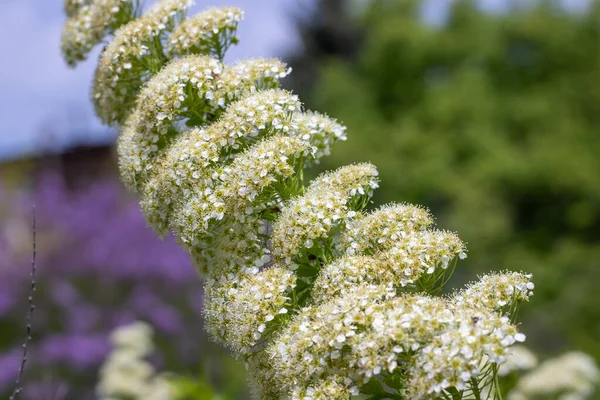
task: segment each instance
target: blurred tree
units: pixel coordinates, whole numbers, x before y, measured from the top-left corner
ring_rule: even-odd
[[[375,200],[380,204],[396,198],[429,206],[445,228],[458,231],[470,245],[470,253],[457,274],[457,280],[473,279],[475,273],[501,268],[532,271],[538,289],[524,319],[525,331],[530,333],[530,345],[552,353],[565,346],[581,348],[600,358],[600,298],[596,287],[600,282],[600,2],[594,0],[586,12],[577,13],[564,10],[551,1],[515,5],[505,14],[492,14],[481,11],[472,1],[454,1],[443,24],[437,27],[422,20],[420,1],[373,0],[351,27],[347,9],[333,10],[336,2],[321,0],[316,12],[337,16],[324,28],[322,17],[301,21],[306,52],[291,59],[296,71],[310,64],[319,70],[319,80],[312,82],[310,95],[305,97],[308,107],[323,110],[344,122],[349,128],[349,141],[340,145],[321,167],[328,168],[359,160],[372,161],[380,167],[382,184]],[[337,43],[338,49],[314,52],[322,43],[321,32],[338,29],[365,33],[363,39]],[[307,90],[305,82],[291,81],[292,88]]]
[[[315,83],[315,76],[319,74],[320,60],[329,57],[344,58],[351,58],[356,54],[362,36],[358,25],[353,23],[351,16],[353,1],[341,0],[324,0],[316,2],[312,13],[301,12],[294,16],[298,22],[299,35],[302,42],[302,53],[291,55],[287,61],[293,68],[293,73],[287,79],[287,87],[291,86],[304,102],[312,96]]]

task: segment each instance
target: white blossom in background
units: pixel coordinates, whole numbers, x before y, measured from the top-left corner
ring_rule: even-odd
[[[141,322],[135,322],[115,329],[111,335],[111,343],[113,348],[101,368],[96,390],[99,400],[173,400],[173,393],[168,382],[161,375],[157,375],[152,365],[144,359],[153,351],[152,330],[150,326]]]
[[[558,357],[544,361],[538,367],[521,377],[516,386],[508,395],[508,400],[543,399],[576,400],[592,399],[597,392],[600,381],[600,370],[591,356],[581,352],[568,352]]]
[[[346,128],[332,117],[305,110],[296,95],[278,87],[291,70],[278,59],[246,59],[229,66],[222,62],[226,50],[238,41],[237,29],[244,12],[234,7],[210,8],[186,20],[191,0],[160,0],[138,19],[135,4],[127,0],[65,0],[67,16],[62,44],[67,63],[74,64],[107,35],[114,34],[101,54],[92,89],[92,101],[102,122],[119,126],[118,152],[121,177],[126,187],[139,195],[144,216],[161,236],[173,231],[205,280],[204,315],[208,334],[246,364],[254,397],[261,400],[290,399],[346,399],[361,395],[407,399],[492,398],[497,388],[496,372],[525,368],[512,347],[525,340],[515,321],[519,306],[532,295],[531,275],[515,272],[491,273],[453,294],[438,296],[467,250],[456,233],[436,229],[429,211],[419,206],[393,203],[372,211],[365,211],[379,183],[377,168],[370,163],[350,164],[306,182],[304,170],[329,154],[335,142],[346,140]],[[141,323],[117,331],[113,336],[114,349],[102,369],[98,392],[102,399],[169,399],[169,384],[143,359],[152,348],[149,328]]]
[[[516,345],[511,347],[506,357],[507,361],[500,366],[498,373],[501,376],[505,376],[513,372],[530,370],[538,365],[538,360],[535,354],[526,347],[522,345]]]

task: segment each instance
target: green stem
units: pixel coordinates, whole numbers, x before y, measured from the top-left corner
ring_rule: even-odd
[[[496,398],[499,400],[503,400],[502,394],[500,386],[499,381],[497,370],[497,366],[495,369],[494,367],[494,384],[495,396],[495,400]]]
[[[475,400],[481,400],[481,393],[478,386],[478,382],[476,378],[472,378],[471,381],[471,386],[474,397],[475,395]]]

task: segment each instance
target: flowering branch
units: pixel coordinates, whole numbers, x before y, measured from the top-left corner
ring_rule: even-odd
[[[31,282],[28,299],[29,308],[28,310],[26,324],[26,337],[23,346],[23,355],[19,369],[19,372],[15,384],[15,388],[9,399],[14,400],[23,389],[21,385],[21,381],[25,368],[28,356],[28,348],[31,337],[32,326],[31,326],[33,314],[35,307],[33,300],[33,296],[36,288],[35,273],[36,275],[36,225],[35,206],[32,207],[32,232],[33,238],[32,243],[33,249],[32,253],[31,274],[30,272]]]
[[[466,257],[465,245],[454,233],[433,229],[433,217],[423,208],[405,204],[390,204],[372,212],[364,211],[379,183],[376,166],[366,163],[346,166],[320,176],[305,186],[303,170],[328,154],[333,143],[346,139],[345,127],[325,115],[304,110],[296,95],[277,87],[290,70],[279,60],[247,60],[231,66],[222,63],[226,49],[237,42],[236,28],[244,13],[236,8],[210,9],[193,18],[184,19],[190,0],[161,0],[138,18],[128,0],[87,0],[77,14],[70,13],[64,38],[79,37],[81,27],[70,22],[80,17],[86,7],[108,9],[113,13],[130,12],[117,21],[130,21],[119,27],[106,14],[91,22],[98,32],[115,33],[100,57],[91,94],[97,114],[105,123],[119,125],[118,153],[121,176],[126,187],[139,195],[145,217],[160,235],[175,232],[205,279],[205,324],[213,339],[231,349],[248,366],[256,399],[345,399],[361,394],[379,399],[482,398],[485,390],[496,383],[497,366],[505,361],[506,348],[526,339],[513,322],[519,304],[532,296],[531,275],[511,272],[488,275],[449,297],[435,296],[451,276],[459,259]],[[67,63],[75,64],[95,39],[81,44],[63,39]]]

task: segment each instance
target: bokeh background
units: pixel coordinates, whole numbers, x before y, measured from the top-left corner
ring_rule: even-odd
[[[469,245],[469,257],[460,263],[452,283],[456,287],[488,270],[523,270],[533,273],[537,293],[520,313],[529,346],[544,356],[575,349],[589,353],[600,362],[600,49],[600,1],[463,0],[215,0],[195,6],[194,12],[210,5],[236,5],[247,11],[239,30],[241,41],[228,55],[228,61],[246,57],[281,56],[295,69],[284,85],[298,93],[307,106],[342,120],[348,127],[349,141],[338,145],[315,173],[355,161],[372,161],[380,168],[382,182],[374,206],[394,200],[423,204],[432,210],[440,227],[458,232]],[[147,320],[154,328],[159,349],[153,360],[160,368],[195,377],[209,389],[231,399],[245,399],[244,369],[206,338],[201,325],[202,287],[184,253],[171,238],[161,240],[146,226],[135,200],[125,193],[117,178],[113,144],[116,133],[101,126],[92,114],[88,93],[98,51],[76,71],[66,68],[59,54],[60,31],[63,20],[61,0],[0,0],[0,317],[0,398],[7,398],[18,372],[28,304],[32,205],[36,205],[38,268],[33,334],[25,378],[25,399],[92,399],[98,368],[109,349],[107,334],[115,327],[134,320]]]

